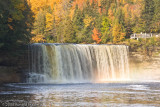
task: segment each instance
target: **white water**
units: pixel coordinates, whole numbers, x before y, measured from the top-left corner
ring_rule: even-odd
[[[128,52],[128,46],[122,45],[95,45],[75,44],[32,44],[30,47],[30,72],[28,80],[29,83],[43,83],[41,82],[50,83],[60,83],[73,82],[77,83],[82,82],[96,82],[111,81],[115,80],[116,81],[129,79],[129,73]]]

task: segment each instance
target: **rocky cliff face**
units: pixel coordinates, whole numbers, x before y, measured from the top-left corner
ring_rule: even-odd
[[[160,80],[160,53],[156,52],[155,51],[155,55],[151,57],[148,57],[142,54],[143,53],[134,52],[130,52],[130,67],[131,77],[132,79],[141,80],[147,81],[154,80],[154,81],[157,80],[157,81]]]
[[[4,53],[5,52],[0,52],[0,83],[4,83],[21,82],[23,80],[23,76],[24,72],[26,72],[28,68],[28,50],[14,50],[16,51],[16,55],[13,55],[12,53],[12,55]]]

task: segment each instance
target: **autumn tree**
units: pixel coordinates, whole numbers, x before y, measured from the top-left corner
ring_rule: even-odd
[[[53,27],[53,21],[54,19],[52,14],[50,13],[46,13],[46,31],[51,31]]]
[[[54,35],[54,32],[55,28],[54,30],[55,25],[54,20],[54,15],[51,13],[47,12],[46,15],[46,19],[45,17],[46,21],[46,23],[45,21],[46,25],[45,32],[50,35]]]
[[[101,24],[97,22],[99,21],[97,20],[99,16],[99,13],[97,9],[98,9],[98,6],[94,1],[91,5],[89,1],[87,1],[84,8],[82,12],[84,14],[84,18],[83,20],[84,26],[81,32],[82,32],[83,40],[84,43],[92,43],[93,41],[92,36],[91,36],[93,32],[91,31],[95,28],[93,27],[99,27],[98,24],[100,25]]]
[[[98,45],[101,41],[100,36],[101,38],[101,32],[100,34],[96,28],[95,28],[91,31],[93,32],[92,37],[93,40],[96,41],[96,42]]]
[[[116,21],[113,26],[112,30],[113,42],[113,43],[117,43],[123,41],[125,39],[126,33],[124,28],[122,24],[121,24],[117,21]]]

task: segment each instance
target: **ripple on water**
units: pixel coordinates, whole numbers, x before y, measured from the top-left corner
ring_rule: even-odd
[[[39,103],[48,104],[53,104],[53,106],[66,106],[70,107],[75,106],[91,106],[100,107],[102,106],[117,107],[159,107],[160,105],[160,87],[159,83],[105,83],[101,84],[36,84],[25,84],[13,84],[5,85],[5,89],[9,89],[8,90],[4,90],[0,92],[0,100],[4,101],[5,100],[10,100],[10,102],[15,102],[19,100],[23,100],[25,98],[29,100],[31,102]],[[7,99],[2,99],[3,96],[7,97],[5,98]]]
[[[145,91],[150,90],[150,89],[151,88],[146,85],[130,85],[126,88],[128,89],[135,90],[147,90]]]

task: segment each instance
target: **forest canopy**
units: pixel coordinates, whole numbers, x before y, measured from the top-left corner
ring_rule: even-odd
[[[156,33],[160,32],[160,0],[39,0],[28,0],[29,4],[31,5],[31,9],[34,14],[35,20],[33,28],[33,33],[36,35],[32,42],[40,42],[44,41],[48,42],[69,43],[94,43],[92,42],[101,43],[106,43],[110,42],[113,43],[117,43],[123,41],[127,38],[133,33],[141,33],[139,32],[148,33]],[[97,37],[93,36],[98,34],[102,36]],[[97,32],[97,34],[94,33]]]
[[[13,46],[22,43],[26,44],[27,43],[41,42],[56,43],[114,43],[119,43],[127,39],[133,33],[160,33],[160,0],[3,0],[0,4],[0,48]]]

